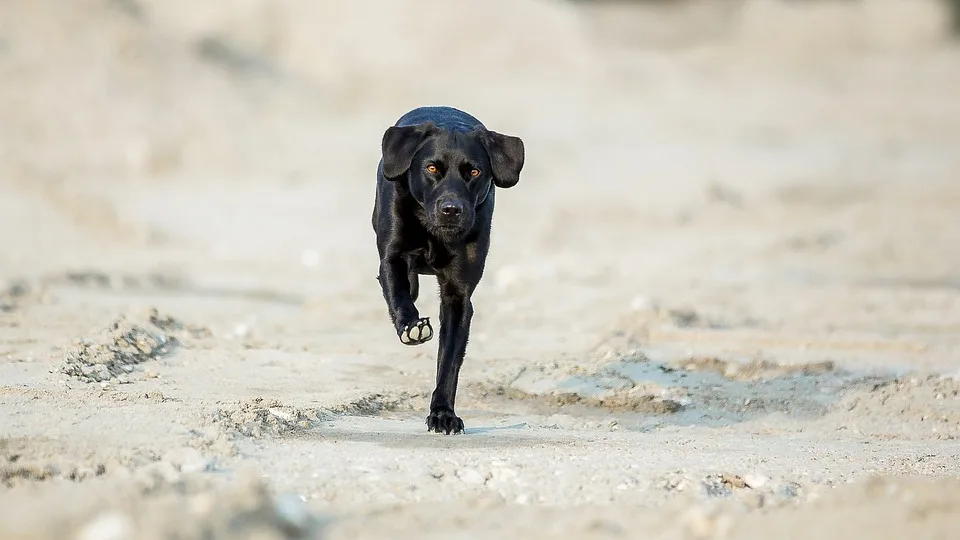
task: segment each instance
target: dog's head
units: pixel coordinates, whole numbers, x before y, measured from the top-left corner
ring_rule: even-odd
[[[446,237],[458,238],[473,227],[477,208],[485,200],[493,186],[508,188],[517,184],[524,161],[524,146],[521,139],[481,128],[465,133],[440,128],[430,123],[387,128],[382,140],[382,168],[384,177],[389,180],[407,179],[412,197],[423,207],[428,227],[433,233]]]

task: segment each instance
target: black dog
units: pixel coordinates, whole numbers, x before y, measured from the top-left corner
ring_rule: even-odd
[[[459,373],[465,354],[473,311],[471,297],[482,276],[489,247],[495,188],[508,188],[517,184],[524,161],[524,145],[521,139],[487,130],[481,122],[465,112],[450,107],[424,107],[411,110],[385,131],[382,140],[382,157],[378,165],[377,190],[372,222],[376,234],[380,260],[378,279],[400,342],[418,346],[434,337],[429,318],[421,318],[415,304],[419,290],[419,274],[436,275],[439,284],[441,300],[437,376],[427,419],[428,430],[446,434],[463,432],[464,426],[454,409]]]

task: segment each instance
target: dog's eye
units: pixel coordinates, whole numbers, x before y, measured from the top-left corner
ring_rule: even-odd
[[[480,175],[480,171],[477,169],[475,168],[470,170],[470,176],[475,178],[479,176]]]
[[[426,166],[426,171],[431,174],[436,174],[437,172],[437,168],[434,164],[430,164]]]

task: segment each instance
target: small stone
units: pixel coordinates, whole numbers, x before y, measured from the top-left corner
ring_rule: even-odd
[[[724,473],[721,476],[721,482],[735,488],[742,488],[748,486],[744,479],[737,475],[733,475]]]
[[[106,381],[112,378],[112,376],[107,366],[103,364],[98,364],[94,366],[94,377],[99,381]]]

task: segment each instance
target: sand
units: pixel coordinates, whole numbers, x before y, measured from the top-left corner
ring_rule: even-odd
[[[799,2],[752,0],[635,7],[537,1],[320,3],[288,0],[230,2],[9,0],[0,4],[0,528],[3,539],[306,538],[850,538],[954,538],[960,504],[960,137],[960,47],[946,37],[946,17],[936,1]],[[403,112],[420,104],[449,104],[470,111],[496,130],[525,138],[528,160],[519,184],[498,194],[491,254],[481,288],[457,405],[468,431],[455,437],[427,433],[425,421],[437,346],[403,347],[392,330],[375,277],[378,262],[370,220],[380,136]],[[437,321],[435,282],[423,279],[420,312]]]

